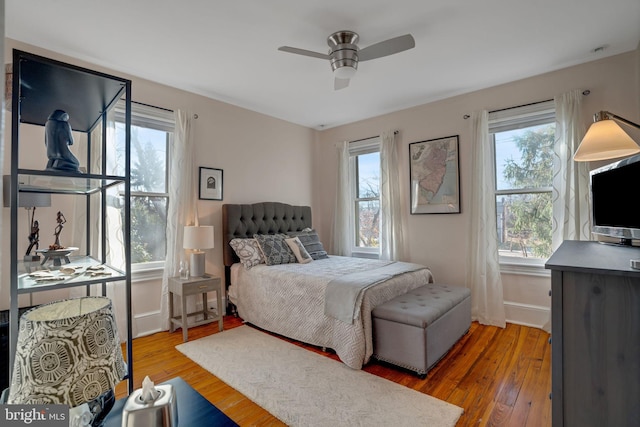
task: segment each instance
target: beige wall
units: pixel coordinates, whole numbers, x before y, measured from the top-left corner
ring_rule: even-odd
[[[317,214],[315,224],[323,241],[331,246],[331,225],[333,221],[336,167],[335,141],[354,140],[378,134],[385,130],[398,130],[400,174],[403,179],[403,203],[408,207],[409,172],[408,167],[408,143],[453,135],[460,135],[461,214],[419,215],[406,215],[410,261],[425,264],[432,268],[436,281],[464,285],[467,266],[466,258],[471,184],[470,168],[471,142],[470,122],[462,117],[478,109],[494,110],[553,98],[554,96],[573,89],[590,90],[591,94],[584,98],[584,116],[585,126],[591,121],[592,113],[606,109],[636,122],[640,116],[638,68],[640,52],[636,51],[507,84],[443,100],[320,132],[314,144],[314,189],[313,204]],[[549,300],[547,292],[550,284],[548,277],[525,276],[503,274],[505,301],[508,319],[520,323],[542,325],[548,316]]]
[[[335,142],[373,136],[385,130],[398,129],[400,173],[404,177],[403,202],[408,207],[408,143],[451,135],[460,135],[461,214],[437,215],[406,215],[410,261],[424,263],[430,267],[438,281],[463,284],[465,279],[470,189],[470,123],[462,117],[475,110],[503,108],[547,99],[572,89],[589,89],[592,94],[584,99],[586,125],[595,111],[607,109],[636,122],[640,116],[640,47],[637,51],[476,92],[439,101],[348,125],[318,132],[227,104],[130,76],[133,82],[133,100],[170,109],[180,109],[199,114],[193,129],[196,146],[197,166],[222,168],[224,172],[224,202],[197,201],[201,222],[221,228],[221,203],[246,203],[274,200],[295,204],[312,204],[314,223],[327,247],[331,247],[331,225],[333,220],[336,168]],[[503,274],[508,320],[542,327],[548,316],[548,277]],[[134,282],[134,313],[140,333],[152,332],[158,326],[159,280]],[[6,39],[5,61],[10,62],[13,47],[83,66],[115,74],[121,74]],[[222,274],[221,236],[217,233],[216,248],[207,254],[207,272]],[[0,309],[8,307],[8,256],[2,256]],[[5,171],[8,166],[10,145],[10,129],[5,130]],[[8,209],[2,208],[2,234],[8,235]],[[9,243],[4,240],[0,250],[7,255]],[[41,161],[47,161],[42,148]],[[23,298],[20,304],[25,305],[29,301]]]
[[[223,201],[198,201],[198,210],[201,224],[216,226],[216,248],[207,252],[207,273],[223,274],[221,222],[221,207],[223,203],[250,203],[259,201],[276,200],[293,204],[311,205],[311,179],[313,130],[221,102],[85,63],[31,46],[6,39],[5,62],[11,62],[12,49],[16,48],[63,61],[132,79],[132,97],[134,101],[174,110],[181,109],[199,115],[192,128],[196,149],[196,167],[201,166],[220,168],[224,171]],[[160,297],[158,280],[134,283],[133,294],[134,316],[142,323],[138,329],[142,331],[152,329],[157,320]],[[2,256],[2,265],[0,299],[0,309],[6,309],[9,304],[8,256]],[[44,166],[47,160],[42,137],[37,137],[31,160]],[[5,156],[4,169],[8,172],[11,146],[10,128],[11,114],[6,112],[7,127],[5,131]],[[9,208],[1,208],[3,235],[7,236],[9,232]],[[43,224],[41,228],[41,242],[45,243],[54,229],[49,225]],[[52,216],[53,207],[38,209],[38,216],[43,218]],[[2,254],[9,254],[9,242],[5,239],[2,243]],[[34,294],[34,302],[39,303],[50,296]],[[21,305],[28,305],[28,296],[21,297]],[[26,234],[19,232],[26,242]]]

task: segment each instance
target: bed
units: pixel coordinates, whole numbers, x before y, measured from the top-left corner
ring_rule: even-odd
[[[306,343],[334,350],[343,363],[354,369],[361,369],[369,360],[373,353],[371,311],[378,305],[427,283],[434,282],[428,267],[416,264],[327,255],[312,226],[310,206],[296,206],[275,202],[264,202],[252,204],[223,204],[223,255],[225,267],[225,277],[229,300],[239,316],[246,322],[268,331]],[[313,258],[312,262],[274,262],[269,254],[267,263],[254,261],[248,263],[244,245],[250,243],[255,249],[256,239],[262,244],[285,237],[298,237]]]

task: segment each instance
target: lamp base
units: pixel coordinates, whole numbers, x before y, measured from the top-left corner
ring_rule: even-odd
[[[191,253],[190,258],[191,269],[190,274],[191,277],[201,277],[205,275],[205,255],[204,251],[195,251]]]

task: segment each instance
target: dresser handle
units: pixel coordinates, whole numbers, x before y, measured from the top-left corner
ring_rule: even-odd
[[[198,289],[199,288],[200,289],[204,289],[208,287],[208,285],[199,285]]]

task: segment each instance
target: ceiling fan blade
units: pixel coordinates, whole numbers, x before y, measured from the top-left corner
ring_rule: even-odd
[[[350,79],[336,78],[334,80],[334,90],[338,90],[343,89],[349,86]]]
[[[358,57],[360,61],[365,61],[382,57],[401,52],[415,47],[415,41],[411,34],[405,34],[407,35],[400,36],[377,43],[359,50]]]
[[[330,59],[329,55],[302,49],[286,46],[282,46],[277,49],[280,51],[297,54],[322,59]]]

